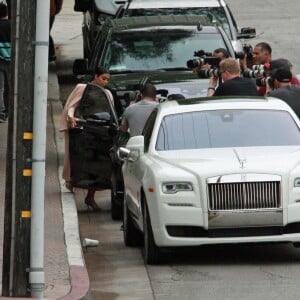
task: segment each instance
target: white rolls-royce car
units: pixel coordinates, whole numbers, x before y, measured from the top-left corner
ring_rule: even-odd
[[[127,246],[143,245],[144,263],[153,264],[159,263],[161,247],[194,246],[212,244],[277,242],[292,242],[296,246],[300,246],[300,122],[293,110],[283,101],[273,98],[205,98],[169,101],[159,104],[147,121],[142,136],[131,137],[125,148],[118,149],[118,156],[123,162],[123,172],[125,188],[123,224],[124,230],[124,241]]]

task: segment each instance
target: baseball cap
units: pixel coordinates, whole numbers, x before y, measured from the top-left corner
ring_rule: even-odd
[[[290,70],[285,68],[280,68],[276,70],[273,76],[275,77],[273,78],[280,82],[291,82],[292,78],[292,74]]]
[[[270,63],[270,68],[271,70],[275,70],[281,68],[289,70],[291,70],[292,66],[291,62],[288,60],[283,58],[279,58],[279,59],[272,60]]]

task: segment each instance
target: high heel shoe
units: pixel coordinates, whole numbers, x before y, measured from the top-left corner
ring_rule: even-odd
[[[64,185],[65,185],[66,189],[68,189],[71,193],[75,192],[73,190],[73,185],[71,181],[66,181]]]
[[[85,199],[85,204],[87,205],[88,209],[90,208],[94,211],[101,211],[101,209],[97,204],[94,199],[91,198],[87,196]]]

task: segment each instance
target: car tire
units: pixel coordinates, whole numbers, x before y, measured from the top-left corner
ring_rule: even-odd
[[[129,212],[128,205],[127,207],[125,196],[124,199],[123,218],[123,235],[124,243],[126,246],[135,247],[141,246],[143,240],[141,232],[136,228],[133,222]]]
[[[119,204],[117,192],[117,183],[115,178],[112,174],[111,183],[111,218],[114,220],[121,220],[122,218],[123,211],[122,210],[122,206],[120,205]]]
[[[160,260],[160,251],[159,247],[156,246],[154,239],[152,227],[148,209],[147,206],[146,201],[144,201],[143,206],[143,217],[144,237],[144,244],[143,253],[144,263],[147,264],[154,265],[159,264]]]

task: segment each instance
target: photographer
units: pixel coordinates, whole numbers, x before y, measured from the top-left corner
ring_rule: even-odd
[[[278,59],[277,59],[270,61],[270,63],[263,65],[254,65],[255,69],[253,70],[247,70],[243,72],[243,76],[249,78],[256,78],[256,83],[259,95],[261,96],[265,96],[269,90],[266,87],[267,80],[268,82],[269,88],[273,89],[273,76],[278,69],[285,69],[291,71],[292,67],[292,65],[289,60],[282,58]],[[292,84],[299,84],[299,81],[296,76],[292,75],[291,85]]]
[[[278,59],[272,60],[270,63],[270,73],[274,73],[277,69],[286,69],[291,71],[292,73],[292,64],[288,59],[280,58]],[[291,84],[298,84],[300,83],[296,76],[292,74],[292,79]]]
[[[272,97],[276,97],[281,99],[285,101],[295,112],[300,119],[300,85],[296,85],[292,84],[292,74],[290,70],[283,68],[278,68],[272,77],[273,83],[273,89],[270,88],[269,84],[269,80],[267,80],[267,95]]]
[[[270,63],[272,59],[272,50],[271,46],[267,43],[266,42],[262,42],[257,44],[256,44],[253,50],[251,53],[252,58],[251,59],[252,64],[251,65],[247,64],[247,55],[243,56],[245,57],[240,60],[242,70],[244,71],[252,67],[252,65],[262,65]]]
[[[229,58],[229,54],[227,50],[224,48],[218,48],[213,51],[212,56],[213,57],[220,58],[218,59],[222,60],[226,58]],[[213,67],[210,64],[206,63],[206,64],[199,66],[193,69],[194,71],[205,70],[211,69]]]
[[[200,50],[194,53],[194,56],[198,56],[200,58],[198,59],[194,59],[187,61],[187,66],[197,73],[198,77],[204,79],[214,76],[218,77],[221,80],[220,76],[218,76],[218,68],[220,61],[224,59],[229,57],[229,55],[228,51],[224,48],[217,48],[211,53],[204,52],[204,50]],[[217,86],[219,83],[218,81]]]
[[[147,82],[142,88],[140,92],[141,96],[141,100],[128,106],[125,110],[123,114],[120,129],[122,132],[126,132],[129,130],[131,138],[133,136],[141,135],[146,122],[153,109],[158,105],[156,91],[157,93],[155,86]]]
[[[261,43],[256,44],[253,50],[252,57],[252,61],[253,65],[269,65],[272,59],[272,49],[269,43],[263,42],[259,42]],[[243,71],[249,69],[247,65],[247,58],[245,55],[245,58],[241,60],[241,67]],[[260,87],[257,87],[259,97],[260,96],[264,96],[266,91],[265,87],[263,86],[258,86]]]
[[[210,78],[210,81],[207,96],[232,96],[236,95],[243,96],[257,96],[257,92],[256,87],[253,81],[247,78],[240,77],[240,68],[239,63],[236,59],[232,58],[226,58],[221,61],[219,65],[219,75],[223,82],[217,86],[219,80],[219,76],[214,76]]]

